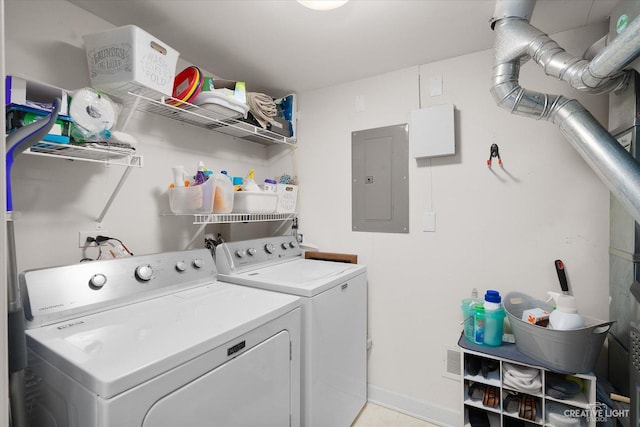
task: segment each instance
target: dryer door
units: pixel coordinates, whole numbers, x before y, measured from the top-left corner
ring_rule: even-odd
[[[290,338],[288,332],[282,331],[224,364],[162,398],[151,407],[144,419],[142,427],[174,427],[178,426],[201,427],[207,426],[242,427],[281,427],[290,425]]]

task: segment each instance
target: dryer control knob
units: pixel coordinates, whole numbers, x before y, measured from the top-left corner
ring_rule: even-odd
[[[89,283],[90,287],[94,289],[100,289],[106,284],[107,280],[106,275],[98,273],[100,274],[96,274],[90,278]]]
[[[254,248],[249,248],[247,251],[248,255],[253,256],[257,253],[256,249]]]
[[[282,243],[281,246],[283,250],[287,250],[289,247],[287,243],[285,242],[286,243]]]
[[[186,270],[187,266],[185,262],[184,261],[180,261],[176,263],[175,269],[180,272],[184,272]]]
[[[272,254],[274,252],[275,248],[273,244],[269,243],[264,246],[264,250],[269,254]]]
[[[235,253],[236,257],[240,258],[244,257],[245,253],[245,251],[240,249],[237,249]]]
[[[194,268],[198,269],[203,267],[204,264],[202,259],[198,258],[195,258],[192,263]]]
[[[151,280],[153,273],[153,271],[150,265],[140,265],[136,268],[135,272],[136,278],[142,281],[147,281]]]

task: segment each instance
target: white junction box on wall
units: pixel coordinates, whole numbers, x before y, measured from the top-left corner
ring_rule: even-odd
[[[454,104],[443,104],[411,111],[410,122],[410,140],[411,154],[413,158],[419,158],[443,156],[455,154]]]

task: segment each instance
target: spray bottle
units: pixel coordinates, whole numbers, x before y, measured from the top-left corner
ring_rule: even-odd
[[[549,316],[549,326],[551,329],[562,330],[569,330],[583,328],[585,324],[577,309],[577,305],[574,297],[569,295],[561,294],[557,292],[548,291],[549,298],[546,302],[554,301],[556,307]]]
[[[254,179],[254,169],[251,169],[244,184],[244,191],[248,191],[259,192],[261,191],[260,187],[257,185]]]

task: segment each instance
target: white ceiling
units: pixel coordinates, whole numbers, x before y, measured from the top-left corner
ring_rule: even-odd
[[[222,78],[247,82],[247,90],[278,96],[324,87],[491,48],[494,38],[489,23],[495,4],[495,0],[352,0],[340,9],[321,12],[308,9],[291,0],[68,0],[117,26],[132,24],[137,25],[180,52],[181,58]],[[542,31],[550,34],[605,20],[618,0],[538,0],[531,22]]]

